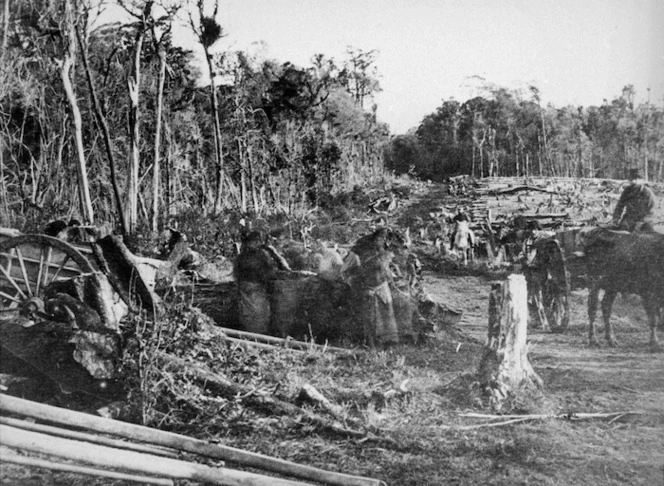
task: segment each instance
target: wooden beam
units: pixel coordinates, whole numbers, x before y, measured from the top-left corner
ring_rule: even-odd
[[[148,445],[118,440],[94,434],[75,431],[59,427],[50,426],[13,418],[5,417],[0,417],[0,424],[6,425],[22,429],[56,436],[75,440],[79,440],[111,447],[173,458],[178,458],[178,453],[170,449],[166,449]]]
[[[215,468],[199,464],[124,450],[62,438],[16,428],[0,424],[0,436],[5,446],[26,451],[49,455],[90,464],[97,466],[124,470],[151,476],[190,480],[225,486],[300,486],[308,484],[274,477],[263,476],[253,473],[223,468]]]
[[[175,482],[171,479],[156,477],[148,477],[96,468],[51,461],[14,453],[10,449],[3,448],[1,455],[3,463],[11,463],[24,466],[33,467],[90,476],[95,476],[107,478],[161,486],[173,486]]]
[[[385,484],[378,480],[332,472],[226,446],[215,444],[174,433],[100,417],[33,402],[0,393],[0,410],[10,413],[64,425],[117,436],[132,440],[173,448],[178,450],[213,458],[237,463],[242,465],[333,485],[348,486],[379,486]]]
[[[286,348],[305,350],[309,350],[314,349],[320,351],[327,351],[345,353],[350,353],[355,351],[348,349],[299,341],[291,339],[285,339],[267,335],[237,330],[219,326],[215,326],[211,331],[222,331],[226,336],[237,338],[257,341],[271,344],[280,345]]]

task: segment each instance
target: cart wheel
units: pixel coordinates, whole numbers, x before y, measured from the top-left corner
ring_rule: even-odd
[[[82,253],[64,241],[44,235],[23,235],[0,242],[0,320],[13,319],[21,315],[23,325],[27,327],[34,324],[39,315],[44,313],[44,292],[47,286],[54,282],[70,279],[77,276],[94,273],[94,268]]]
[[[553,239],[539,240],[534,244],[537,254],[533,263],[530,277],[536,281],[536,288],[541,289],[542,304],[546,318],[550,327],[553,332],[564,332],[569,324],[569,312],[571,289],[569,274],[562,250],[557,240]]]

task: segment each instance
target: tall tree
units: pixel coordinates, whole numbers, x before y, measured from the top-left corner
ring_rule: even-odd
[[[378,72],[375,64],[378,53],[377,50],[364,51],[360,49],[355,49],[348,47],[346,52],[349,57],[344,64],[344,71],[342,75],[346,82],[346,86],[348,91],[359,106],[363,109],[365,100],[382,90],[378,78]]]
[[[129,202],[128,215],[128,229],[131,234],[137,230],[140,166],[140,110],[141,68],[141,59],[145,37],[152,16],[153,0],[118,0],[123,7],[135,20],[135,36],[132,48],[133,61],[127,81],[127,85],[130,104],[129,119],[128,117],[130,139],[129,178],[128,198]]]
[[[70,0],[65,0],[64,9],[63,25],[61,30],[66,47],[63,57],[59,62],[61,77],[73,117],[76,152],[78,157],[77,170],[78,168],[79,193],[82,217],[87,224],[94,224],[94,213],[90,193],[83,142],[83,132],[81,115],[72,79],[72,72],[75,65],[76,55],[76,23],[81,20],[78,2]]]
[[[218,13],[219,3],[215,0],[212,14],[206,15],[205,0],[196,0],[196,7],[198,16],[197,20],[190,14],[190,25],[202,46],[209,74],[209,84],[211,104],[214,126],[215,155],[216,163],[216,187],[213,212],[218,213],[221,209],[225,176],[221,130],[219,114],[219,104],[215,79],[217,75],[217,63],[214,58],[212,50],[215,43],[225,36],[222,28],[216,19]]]
[[[167,44],[169,43],[172,26],[172,22],[180,6],[161,5],[165,9],[163,15],[158,19],[151,19],[150,26],[152,37],[153,46],[159,62],[158,72],[157,91],[155,132],[154,136],[153,165],[152,204],[152,212],[151,225],[152,231],[158,231],[159,219],[160,181],[160,160],[161,140],[162,122],[164,98],[164,87],[166,74],[167,60]]]

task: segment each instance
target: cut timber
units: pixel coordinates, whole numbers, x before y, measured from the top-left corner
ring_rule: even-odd
[[[83,475],[95,476],[113,479],[160,486],[173,486],[175,481],[165,478],[161,478],[141,476],[119,472],[111,471],[105,469],[81,466],[59,462],[56,462],[13,453],[10,449],[0,450],[3,463],[9,463],[32,467]]]
[[[518,192],[529,191],[534,191],[557,195],[560,194],[556,191],[552,191],[548,189],[527,185],[522,185],[524,186],[519,186],[511,188],[493,191],[490,191],[498,195],[514,194]]]
[[[211,467],[199,464],[124,450],[32,432],[0,424],[0,435],[5,446],[20,450],[49,455],[102,467],[125,470],[136,473],[164,478],[183,479],[218,485],[233,486],[297,486],[308,484],[274,477],[263,476],[253,473],[218,467]]]
[[[0,424],[6,425],[17,428],[46,434],[69,439],[83,441],[111,447],[145,453],[158,456],[162,456],[174,458],[178,458],[178,452],[164,448],[110,438],[96,434],[74,431],[67,429],[48,425],[38,424],[30,421],[5,417],[0,417]]]
[[[527,220],[542,219],[569,219],[569,213],[541,213],[539,214],[523,214],[522,217]]]
[[[528,360],[526,343],[528,310],[526,281],[524,275],[510,275],[505,282],[494,283],[490,292],[488,342],[484,349],[478,372],[481,387],[491,395],[492,406],[500,410],[505,399],[522,392],[542,387],[542,380],[535,372]]]
[[[262,334],[254,333],[232,329],[224,327],[216,326],[212,332],[221,331],[226,335],[230,337],[266,343],[287,348],[297,349],[305,351],[311,350],[337,352],[344,353],[351,353],[354,351],[347,349],[338,347],[323,345],[290,339],[279,338]]]
[[[0,410],[10,414],[14,414],[64,425],[116,436],[135,441],[140,441],[212,458],[233,462],[242,465],[333,485],[348,486],[380,486],[384,483],[376,479],[360,477],[328,471],[230,447],[216,444],[174,433],[100,417],[29,401],[0,393]],[[4,435],[0,437],[4,445]]]

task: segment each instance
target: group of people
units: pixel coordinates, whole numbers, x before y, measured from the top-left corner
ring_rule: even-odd
[[[342,262],[339,275],[350,287],[353,300],[350,304],[353,308],[352,314],[356,325],[361,327],[365,341],[371,347],[387,347],[399,343],[399,335],[390,286],[393,276],[390,266],[394,255],[389,249],[389,241],[390,231],[386,228],[379,228],[372,233],[360,238],[351,249]],[[265,245],[261,233],[253,231],[245,235],[240,252],[235,263],[235,274],[239,292],[238,305],[238,319],[244,329],[251,332],[264,333],[270,329],[271,310],[275,281],[278,275],[278,267],[273,254]]]
[[[351,304],[356,325],[360,327],[366,343],[372,347],[388,347],[399,342],[399,332],[394,310],[391,286],[393,281],[392,261],[395,255],[390,249],[390,229],[380,228],[370,234],[359,238],[343,260],[339,275],[350,287],[355,302]],[[262,333],[269,332],[271,296],[278,269],[274,253],[268,250],[260,233],[252,230],[245,237],[234,268],[239,292],[239,321],[247,331]],[[651,188],[640,180],[639,170],[631,170],[629,175],[630,181],[621,194],[613,215],[613,228],[620,230],[648,232],[654,231],[654,218],[655,197]],[[459,221],[464,221],[464,217],[459,217]]]

